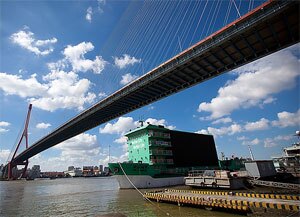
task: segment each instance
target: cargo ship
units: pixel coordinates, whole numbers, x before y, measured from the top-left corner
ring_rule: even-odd
[[[156,126],[149,123],[145,124],[142,121],[140,127],[130,131],[126,134],[128,149],[128,162],[116,163],[109,163],[109,168],[118,181],[120,189],[133,188],[153,188],[177,185],[184,185],[184,178],[190,170],[199,169],[214,169],[219,168],[218,159],[213,136],[201,134],[171,130],[160,125]]]

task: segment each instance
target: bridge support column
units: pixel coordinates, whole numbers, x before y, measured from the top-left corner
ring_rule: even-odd
[[[7,178],[8,180],[12,179],[12,166],[10,162],[8,164],[8,173]]]
[[[21,163],[14,164],[11,162],[10,161],[7,165],[7,170],[6,174],[3,175],[3,179],[4,178],[8,180],[14,180],[18,178],[25,178],[27,177],[26,174],[29,161],[27,160]],[[19,176],[19,172],[16,177],[16,175],[13,171],[15,167],[16,169],[18,165],[24,165],[23,171],[22,171],[20,175]]]
[[[28,165],[28,159],[22,162],[17,162],[15,161],[15,157],[22,141],[25,136],[26,150],[28,147],[28,127],[30,116],[31,111],[32,107],[32,104],[30,104],[28,109],[27,116],[23,132],[21,137],[17,145],[13,155],[10,162],[8,163],[7,168],[7,178],[8,180],[12,180],[18,178],[25,178]],[[17,167],[17,165],[24,165],[24,167],[22,173],[19,177],[14,177],[13,171],[14,170],[12,169]]]
[[[22,173],[21,178],[26,178],[26,174],[28,165],[28,160],[25,161],[25,166]]]

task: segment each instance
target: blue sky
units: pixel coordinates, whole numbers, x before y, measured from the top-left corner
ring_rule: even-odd
[[[1,1],[0,50],[0,162],[5,164],[23,126],[28,104],[32,103],[33,107],[29,128],[29,140],[30,144],[41,138],[72,117],[168,59],[242,15],[263,2],[261,1],[162,1],[98,1]],[[228,156],[249,157],[248,145],[250,145],[256,159],[267,159],[281,154],[283,148],[296,141],[295,131],[299,129],[300,118],[299,101],[299,71],[300,44],[291,47],[195,86],[97,127],[41,153],[30,159],[30,166],[40,163],[42,170],[65,170],[70,165],[77,166],[107,164],[110,156],[110,161],[125,161],[127,156],[124,133],[130,129],[137,127],[139,118],[155,124],[163,124],[171,129],[210,134],[214,135],[219,156],[223,152]]]

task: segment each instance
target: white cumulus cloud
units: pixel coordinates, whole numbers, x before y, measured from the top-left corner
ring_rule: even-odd
[[[50,54],[52,51],[53,53],[53,49],[51,45],[56,43],[58,41],[57,40],[54,36],[52,39],[40,40],[36,40],[34,36],[34,33],[30,32],[28,29],[24,29],[12,34],[10,37],[10,39],[13,43],[17,44],[22,47],[32,52],[37,55],[42,55],[42,56]]]
[[[264,146],[265,148],[269,148],[273,147],[278,146],[285,141],[289,141],[293,139],[294,138],[290,135],[280,135],[273,138],[266,138],[264,141]]]
[[[131,129],[135,129],[137,126],[134,122],[133,118],[131,117],[119,117],[117,121],[115,123],[111,124],[112,123],[107,123],[104,128],[100,128],[99,131],[100,133],[113,134],[123,134]]]
[[[78,79],[78,75],[72,71],[68,73],[63,71],[55,71],[45,76],[44,75],[44,80],[48,82],[49,87],[45,96],[36,98],[30,98],[29,101],[36,107],[49,111],[54,111],[60,108],[65,108],[69,109],[72,108],[76,108],[79,110],[83,110],[85,104],[89,104],[93,103],[96,96],[94,93],[88,92],[90,87],[91,83],[88,79]]]
[[[119,138],[114,140],[115,143],[123,144],[122,149],[123,147],[123,151],[127,151],[128,146],[127,143],[127,137],[122,135],[121,134],[121,138],[120,136]]]
[[[114,156],[114,155],[109,157],[108,155],[103,159],[99,160],[99,164],[102,165],[108,165],[108,163],[112,163],[121,162],[128,161],[128,153],[126,152],[124,153],[119,156]]]
[[[9,122],[1,121],[0,122],[0,127],[6,127],[10,126],[10,123]]]
[[[42,123],[38,123],[36,126],[36,128],[41,129],[46,129],[50,127],[52,125],[48,123],[46,123],[40,122]]]
[[[65,48],[63,52],[64,58],[59,60],[56,62],[51,62],[47,64],[49,69],[52,71],[58,71],[65,70],[70,67],[70,70],[72,70],[75,72],[84,72],[91,71],[96,74],[100,74],[105,68],[105,66],[109,63],[103,59],[102,56],[96,56],[94,60],[87,59],[83,56],[87,53],[95,49],[91,42],[82,42],[74,46],[70,45],[69,45]]]
[[[297,109],[299,110],[295,113],[293,113],[285,111],[281,112],[277,114],[278,120],[274,121],[272,121],[272,125],[275,126],[281,127],[282,128],[292,126],[296,126],[300,127],[300,109]]]
[[[289,49],[280,51],[271,55],[239,68],[237,71],[240,75],[234,80],[229,82],[223,87],[218,90],[218,96],[212,99],[211,102],[204,102],[200,103],[198,110],[200,112],[204,111],[211,112],[211,118],[215,119],[227,115],[231,114],[232,111],[242,108],[246,108],[263,104],[264,103],[270,103],[274,101],[271,95],[295,87],[297,78],[300,74],[300,67],[299,60],[292,52],[293,47]]]
[[[116,143],[123,144],[125,144],[127,141],[127,137],[123,136],[121,136],[121,137],[113,141]]]
[[[122,69],[129,65],[134,65],[136,63],[140,63],[141,61],[141,59],[138,59],[127,54],[123,54],[123,57],[114,57],[114,61],[115,65],[119,68]]]
[[[106,3],[106,0],[97,0],[98,4],[98,11],[99,13],[103,13],[104,12],[103,8]]]
[[[3,133],[5,133],[9,131],[9,130],[4,128],[0,128],[0,134]]]
[[[85,17],[87,21],[91,23],[92,19],[92,16],[93,12],[92,7],[88,7],[87,12],[86,10],[87,14],[86,12],[86,17]]]
[[[196,132],[196,133],[205,134],[211,134],[215,136],[232,135],[243,132],[255,131],[266,130],[270,128],[271,126],[283,128],[285,127],[296,126],[300,127],[300,108],[296,113],[292,113],[284,111],[277,114],[278,118],[278,120],[271,121],[265,118],[261,118],[260,120],[251,122],[247,122],[243,125],[241,124],[235,123],[229,126],[219,128],[209,127],[206,129],[202,129]],[[244,136],[240,136],[242,137],[237,137],[237,140],[241,141],[245,141],[245,143],[249,144],[248,138]],[[269,139],[267,143],[271,144]],[[280,136],[276,139],[281,138]]]
[[[121,80],[120,83],[120,84],[125,85],[136,79],[138,76],[137,75],[133,75],[130,73],[126,73],[128,74],[123,75]]]
[[[149,123],[153,125],[161,125],[168,129],[173,130],[177,127],[176,126],[170,125],[168,125],[167,121],[164,119],[160,119],[160,120],[152,118],[149,118],[145,120],[145,124],[148,124]],[[136,125],[138,125],[138,122],[136,122]]]
[[[4,121],[0,121],[0,134],[3,133],[4,133],[9,131],[10,130],[6,128],[11,125],[9,122]]]
[[[61,143],[54,147],[64,150],[70,150],[68,149],[77,150],[82,150],[98,148],[99,146],[97,143],[97,136],[86,133],[82,133]]]
[[[221,118],[216,120],[211,123],[214,124],[218,124],[223,123],[223,124],[232,122],[232,119],[228,117],[224,118]]]
[[[237,137],[237,140],[240,141],[244,141],[248,139],[248,138],[244,136]]]
[[[104,12],[104,8],[103,10],[105,3],[106,5],[106,1],[104,0],[97,0],[97,8],[93,8],[92,6],[89,6],[86,11],[86,14],[85,19],[89,22],[91,23],[93,14],[95,13],[99,13],[100,14]]]
[[[61,143],[54,147],[61,150],[62,150],[62,156],[65,157],[74,158],[72,159],[78,158],[78,160],[83,159],[83,158],[88,159],[89,157],[98,156],[100,152],[100,147],[98,143],[97,142],[97,136],[86,133],[82,133]]]
[[[0,149],[0,165],[3,164],[7,163],[8,158],[10,154],[10,150],[6,149]]]
[[[48,111],[54,111],[60,108],[68,108],[66,109],[76,108],[79,110],[83,109],[85,104],[89,104],[93,103],[96,97],[95,93],[88,92],[91,85],[91,82],[87,79],[79,79],[77,74],[73,72],[53,71],[47,75],[43,77],[44,83],[42,83],[37,80],[35,75],[32,75],[30,78],[24,79],[19,75],[12,75],[5,73],[0,73],[0,88],[8,95],[17,95],[21,97],[25,98],[36,107]]]
[[[131,117],[120,117],[115,123],[111,124],[112,123],[107,123],[104,127],[99,129],[99,132],[104,134],[118,134],[122,135],[130,130],[134,129],[140,126],[139,121],[133,121],[135,120]],[[171,130],[176,128],[176,127],[171,125],[167,125],[167,123],[165,119],[162,119],[158,120],[153,118],[149,118],[145,120],[144,125],[146,125],[149,123],[153,125],[162,125]]]
[[[96,56],[94,60],[85,59],[84,55],[88,52],[93,50],[94,46],[89,42],[83,42],[74,46],[69,45],[64,49],[63,53],[66,57],[55,62],[48,63],[48,68],[50,69],[50,73],[44,76],[42,82],[37,79],[37,74],[32,74],[29,78],[25,78],[18,74],[18,75],[11,74],[4,72],[0,72],[0,88],[4,93],[6,95],[16,95],[26,99],[28,102],[32,103],[34,107],[49,111],[54,111],[61,108],[66,109],[76,108],[79,110],[83,110],[85,104],[90,104],[94,102],[97,96],[89,90],[92,84],[88,79],[80,79],[77,73],[79,71],[85,72],[90,70],[97,74],[101,73],[107,63],[101,56]],[[51,40],[37,40],[36,43],[41,46],[51,43]],[[71,69],[72,67],[73,71],[65,71],[65,69]],[[104,96],[102,92],[99,96],[100,98]]]
[[[243,141],[242,144],[245,145],[258,145],[260,142],[261,141],[257,138],[254,139],[250,141]]]
[[[242,132],[242,130],[243,130],[241,125],[235,123],[227,127],[216,128],[210,127],[209,127],[206,129],[201,129],[201,130],[196,132],[196,133],[205,134],[210,134],[216,137],[226,135],[234,135],[234,134]]]
[[[195,133],[202,134],[211,134],[207,131],[209,130],[202,129],[200,130],[195,132]]]
[[[80,71],[85,72],[90,70],[94,72],[96,74],[100,74],[104,69],[107,63],[102,57],[103,56],[96,56],[94,60],[86,59],[84,56],[86,53],[91,51],[95,48],[91,42],[81,42],[80,44],[73,46],[69,45],[64,49],[63,54],[65,55],[65,59],[71,64],[74,71]],[[64,61],[60,63],[57,65],[63,67],[65,63]]]
[[[100,99],[108,96],[107,95],[105,92],[100,92],[98,95],[98,96]]]
[[[42,84],[38,82],[35,76],[33,74],[30,78],[24,79],[19,75],[13,75],[2,72],[0,72],[0,89],[2,89],[6,95],[17,95],[23,98],[34,96],[41,96],[46,94],[48,87],[46,84]]]
[[[264,118],[262,118],[258,121],[254,122],[247,122],[244,127],[245,129],[245,131],[249,131],[264,130],[269,128],[269,123],[270,121]]]
[[[61,152],[60,154],[54,157],[50,157],[45,155],[41,153],[30,159],[30,166],[37,164],[41,166],[41,171],[63,171],[67,170],[68,166],[81,167],[85,165],[92,166],[100,165],[98,163],[101,156],[100,150],[100,146],[97,141],[97,136],[86,133],[78,135],[55,146],[53,148]]]

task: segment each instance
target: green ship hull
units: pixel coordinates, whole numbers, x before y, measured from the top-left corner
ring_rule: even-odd
[[[150,165],[146,163],[109,163],[109,167],[111,171],[114,176],[118,181],[120,189],[135,188],[133,187],[142,188],[154,188],[170,186],[179,185],[184,185],[184,178],[188,172],[192,168],[168,168],[164,166]],[[202,169],[198,167],[197,169]]]

